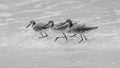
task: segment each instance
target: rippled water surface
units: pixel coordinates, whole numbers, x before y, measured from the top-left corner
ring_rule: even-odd
[[[13,0],[0,0],[0,68],[119,68],[120,66],[120,54],[119,56],[120,49],[119,51],[120,45],[120,14],[120,1],[118,0],[65,0]],[[25,29],[26,25],[28,25],[30,20],[35,20],[38,24],[39,22],[43,22],[47,23],[50,19],[55,21],[55,23],[63,22],[67,19],[72,19],[74,23],[75,22],[79,23],[80,24],[85,24],[88,26],[98,26],[98,29],[89,32],[85,34],[88,39],[87,41],[83,41],[82,43],[77,43],[80,39],[79,35],[75,37],[71,38],[68,38],[68,41],[65,41],[65,39],[60,39],[55,42],[54,40],[56,36],[60,36],[63,35],[59,33],[59,34],[54,32],[50,30],[47,32],[49,36],[47,38],[39,39],[39,33],[33,31],[30,26],[28,29]]]

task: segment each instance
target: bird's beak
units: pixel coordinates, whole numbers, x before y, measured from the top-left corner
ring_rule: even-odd
[[[25,27],[27,28],[32,24],[29,24]]]
[[[49,28],[49,23],[48,23],[44,26],[42,27],[44,28]]]

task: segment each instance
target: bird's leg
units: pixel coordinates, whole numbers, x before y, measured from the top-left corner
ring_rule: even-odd
[[[39,37],[39,39],[44,37],[42,33],[40,33],[42,37]]]
[[[74,34],[74,35],[68,37],[73,37],[77,35],[78,34]]]
[[[54,41],[58,41],[56,40],[60,37],[56,37]]]
[[[62,32],[64,36],[65,37],[55,37],[57,38],[53,41],[57,41],[57,39],[61,38],[65,38],[67,41],[67,35],[66,37],[65,33]]]
[[[88,39],[86,37],[83,33],[83,37],[85,38],[86,41]]]
[[[80,33],[81,39],[79,42],[79,43],[83,41],[83,38],[81,34]]]
[[[45,31],[44,34],[45,32],[45,37],[49,36],[48,35]]]
[[[66,34],[62,32],[64,36],[64,37],[67,41],[67,37]]]

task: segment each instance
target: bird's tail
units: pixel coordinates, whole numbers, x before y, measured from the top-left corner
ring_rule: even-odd
[[[99,28],[97,27],[84,27],[84,30],[88,31],[91,30]]]

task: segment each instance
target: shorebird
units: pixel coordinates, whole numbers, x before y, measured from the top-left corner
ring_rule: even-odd
[[[73,23],[71,19],[67,19],[65,22],[65,23],[68,23],[69,28],[70,27],[70,24],[73,26],[73,25],[77,25],[78,24],[77,22],[76,23]],[[72,36],[69,36],[69,37],[73,37],[76,36],[77,34],[73,34]],[[85,26],[85,24],[79,24],[79,26]],[[67,31],[67,33],[70,33]],[[69,23],[71,23],[69,24]]]
[[[54,21],[52,20],[51,19],[45,27],[48,26],[48,29],[50,27],[52,31],[59,33],[61,33],[65,36],[60,37],[56,37],[54,41],[58,41],[56,40],[60,38],[65,38],[67,41],[67,37],[65,33],[65,32],[68,27],[68,25],[64,25],[67,23],[65,22],[61,22],[58,24],[54,24]]]
[[[69,30],[68,28],[67,33],[72,33],[77,35],[78,33],[80,35],[81,39],[79,42],[79,43],[83,41],[83,39],[84,37],[86,41],[87,40],[86,36],[84,34],[89,31],[95,29],[99,27],[89,27],[84,25],[82,26],[79,24],[73,24],[70,19],[68,20],[67,20],[66,24],[67,22],[69,26]]]
[[[68,31],[69,28],[69,24],[65,24],[70,22],[71,23],[73,24],[71,25],[75,25],[79,23],[72,23],[72,21],[69,19],[68,18],[65,22],[61,22],[58,24],[54,24],[54,21],[52,20],[49,21],[48,24],[47,24],[43,27],[49,27],[47,28],[51,27],[51,30],[58,33],[61,33],[65,36],[57,37],[55,39],[56,42],[59,38],[65,38],[67,40],[68,39],[65,33],[68,33],[67,29]],[[73,37],[77,35],[78,34],[74,34],[74,35],[68,37]],[[82,25],[80,26],[84,26],[86,25]]]
[[[38,37],[40,38],[38,39],[46,37],[49,35],[45,32],[48,30],[48,26],[47,28],[43,26],[47,25],[44,23],[37,23],[33,20],[29,21],[31,22],[25,27],[27,28],[31,25],[32,25],[32,29],[37,32],[40,33],[42,37]],[[45,36],[42,34],[45,33]]]

